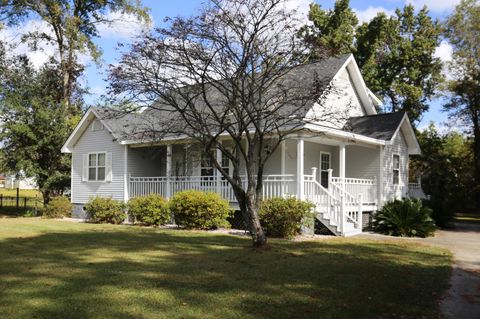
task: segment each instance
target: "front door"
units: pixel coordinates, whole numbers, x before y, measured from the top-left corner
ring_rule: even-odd
[[[328,188],[328,172],[331,167],[331,154],[328,152],[320,152],[320,172],[319,170],[320,177],[320,182],[323,187]]]

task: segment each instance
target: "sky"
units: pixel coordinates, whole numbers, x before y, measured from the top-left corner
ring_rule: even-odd
[[[108,65],[117,63],[122,51],[118,46],[119,42],[125,44],[131,43],[141,33],[164,24],[164,18],[170,16],[189,16],[195,13],[201,5],[202,0],[142,0],[143,5],[150,8],[151,25],[143,25],[130,16],[112,12],[107,14],[116,19],[112,25],[102,25],[99,29],[100,37],[93,41],[103,50],[101,65],[97,65],[84,55],[80,60],[87,65],[85,76],[82,81],[89,87],[91,94],[85,98],[88,104],[94,104],[98,102],[101,95],[105,93],[105,89],[108,84],[106,80]],[[425,5],[430,9],[430,15],[435,18],[443,19],[451,13],[460,0],[351,0],[351,5],[360,21],[370,21],[378,12],[382,11],[388,14],[393,14],[396,8],[401,8],[409,2],[419,9]],[[22,33],[34,30],[42,30],[48,28],[44,23],[32,19],[17,27],[0,29],[0,39],[11,41],[18,41]],[[436,98],[430,102],[430,109],[424,116],[418,127],[423,129],[432,121],[443,128],[448,115],[441,111],[442,99]],[[22,44],[16,49],[17,53],[26,53],[36,65],[41,65],[55,50],[51,47],[43,47],[43,51],[31,52],[26,44]],[[298,12],[304,15],[307,22],[308,7],[312,0],[289,0],[291,6],[298,8]],[[442,42],[435,54],[444,61],[449,61],[451,54],[451,49],[447,42]],[[333,7],[334,0],[315,0],[324,8],[329,9]]]

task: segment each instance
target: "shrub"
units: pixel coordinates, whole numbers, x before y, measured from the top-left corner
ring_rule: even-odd
[[[59,196],[57,197],[52,198],[46,206],[43,213],[43,217],[48,218],[55,218],[70,217],[72,212],[73,206],[70,202],[70,201],[67,197]]]
[[[260,221],[266,234],[271,236],[278,237],[290,238],[300,233],[302,224],[313,217],[312,209],[314,204],[296,199],[292,197],[293,198],[274,198],[266,200],[263,202],[259,211],[259,215]]]
[[[405,199],[403,200],[395,200],[386,203],[381,210],[376,213],[373,218],[373,229],[378,232],[385,234],[396,236],[414,237],[426,237],[432,235],[436,229],[434,220],[430,217],[432,212],[429,208],[423,206],[421,201],[416,199]]]
[[[171,220],[171,216],[169,210],[167,201],[161,196],[157,194],[149,194],[151,195],[137,197],[130,199],[127,206],[128,210],[128,213],[133,221],[135,221],[145,225],[163,225],[167,223]]]
[[[227,228],[230,226],[227,220],[232,214],[228,201],[221,198],[219,194],[211,192],[204,192],[191,190],[176,193],[170,200],[170,211],[174,214],[175,222],[179,225],[189,229],[204,229]]]
[[[110,198],[94,197],[87,202],[85,206],[85,210],[90,221],[96,223],[106,223],[119,224],[123,222],[126,218],[126,214],[123,210],[123,204],[119,201],[114,200]]]

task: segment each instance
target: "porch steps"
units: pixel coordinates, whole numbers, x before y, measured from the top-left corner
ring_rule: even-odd
[[[316,210],[315,215],[316,219],[319,221],[326,227],[336,236],[340,236],[347,237],[362,233],[361,232],[361,231],[355,228],[354,224],[348,220],[345,224],[344,231],[342,234],[340,227],[335,221],[331,219],[328,212],[323,212]]]

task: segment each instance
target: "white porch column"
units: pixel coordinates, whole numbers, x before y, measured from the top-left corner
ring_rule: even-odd
[[[377,183],[377,209],[379,209],[383,206],[384,186],[384,168],[385,170],[384,161],[384,148],[383,146],[379,146],[379,177]]]
[[[170,198],[171,196],[171,180],[170,180],[172,168],[172,144],[168,144],[167,146],[166,153],[166,174],[167,178],[166,189],[166,198]]]
[[[285,175],[285,162],[286,148],[285,141],[282,141],[280,145],[281,155],[281,175]]]
[[[301,200],[305,199],[304,184],[304,141],[303,137],[298,137],[297,142],[297,194],[297,198]]]
[[[222,195],[221,190],[221,180],[222,176],[219,170],[217,170],[216,173],[216,187],[217,193]],[[221,167],[222,163],[222,153],[220,149],[218,147],[216,150],[216,160],[217,162]]]
[[[345,206],[345,173],[345,166],[346,154],[345,143],[341,143],[339,147],[339,176],[341,179],[341,185],[342,189],[341,198],[341,206],[340,227],[340,231],[343,235],[344,231],[344,228],[346,220],[345,211],[346,211]]]
[[[124,169],[123,167],[124,173],[124,195],[123,197],[124,203],[127,203],[129,199],[129,184],[130,180],[128,172],[128,145],[125,145],[124,148]]]
[[[346,152],[345,145],[343,142],[339,147],[339,177],[344,178],[345,178],[345,170]]]

